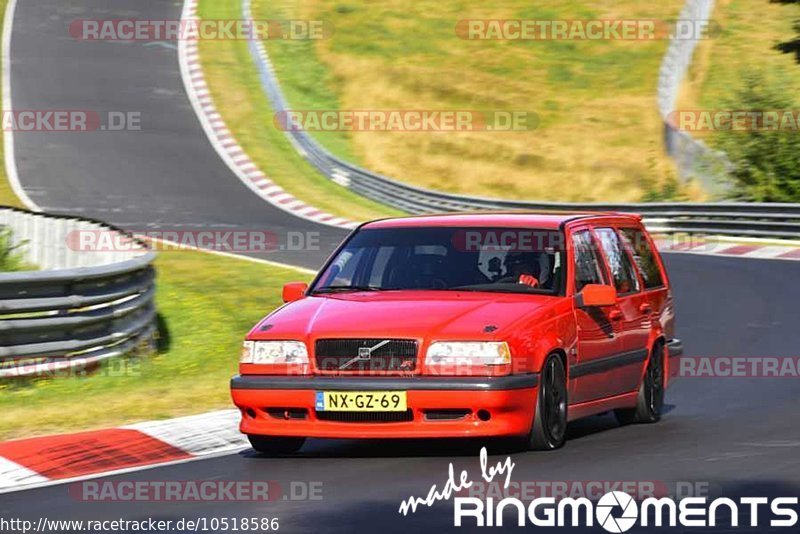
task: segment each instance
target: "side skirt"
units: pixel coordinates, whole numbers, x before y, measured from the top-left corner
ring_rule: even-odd
[[[603,373],[622,367],[639,363],[644,363],[647,359],[649,355],[649,349],[645,348],[617,354],[604,358],[576,364],[570,366],[570,379],[575,379],[589,375]]]
[[[585,417],[605,412],[613,409],[634,407],[637,401],[638,391],[632,392],[606,398],[589,401],[577,404],[570,404],[568,410],[568,421],[573,421]]]

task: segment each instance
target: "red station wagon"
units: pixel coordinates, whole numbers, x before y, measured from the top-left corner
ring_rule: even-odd
[[[556,449],[565,443],[567,421],[612,410],[622,423],[653,423],[660,419],[671,357],[681,353],[681,343],[674,338],[673,298],[663,263],[639,216],[614,213],[531,214],[518,212],[419,216],[375,221],[361,225],[338,248],[311,284],[288,283],[282,292],[286,304],[267,316],[246,335],[238,374],[231,383],[233,401],[242,413],[240,429],[258,452],[285,453],[297,451],[307,438],[421,438],[514,436],[531,449]]]

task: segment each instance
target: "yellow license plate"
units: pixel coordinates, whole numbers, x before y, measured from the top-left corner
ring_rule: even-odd
[[[407,399],[405,391],[382,391],[378,392],[360,391],[346,392],[316,392],[315,410],[320,411],[372,412],[403,412],[407,410]]]

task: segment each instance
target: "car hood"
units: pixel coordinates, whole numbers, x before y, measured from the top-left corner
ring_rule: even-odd
[[[463,339],[482,340],[501,339],[512,331],[514,323],[531,318],[531,314],[539,313],[561,300],[557,297],[543,295],[438,291],[388,291],[384,292],[366,292],[308,297],[284,306],[268,316],[251,331],[248,339],[315,339],[329,337],[384,337],[426,339]]]

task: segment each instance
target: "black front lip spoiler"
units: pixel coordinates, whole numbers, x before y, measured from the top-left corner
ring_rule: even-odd
[[[538,386],[539,374],[525,374],[496,377],[430,377],[426,376],[402,377],[354,377],[302,376],[240,375],[233,377],[230,384],[232,390],[298,390],[351,391],[414,390],[433,391],[438,390],[483,391],[514,390],[532,388]]]

